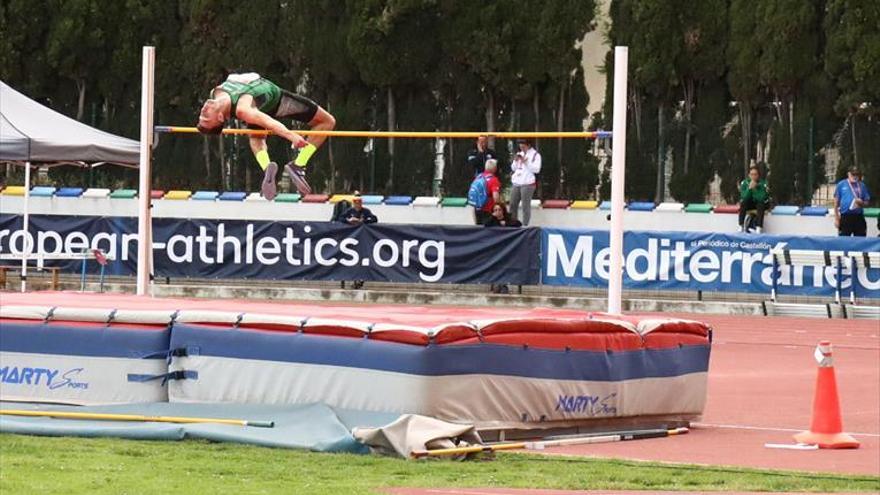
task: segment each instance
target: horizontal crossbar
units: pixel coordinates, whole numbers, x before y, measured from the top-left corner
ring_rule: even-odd
[[[582,138],[588,139],[611,138],[613,134],[609,131],[574,131],[552,132],[497,132],[467,131],[352,131],[330,130],[295,130],[294,132],[303,136],[312,136],[378,138],[475,138],[482,136],[501,138]],[[265,136],[271,134],[270,131],[258,129],[246,129],[224,128],[221,134],[230,135],[242,135]],[[174,133],[191,134],[200,132],[195,127],[155,126],[154,130],[158,133]]]

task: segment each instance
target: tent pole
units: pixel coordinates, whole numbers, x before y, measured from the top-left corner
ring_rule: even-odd
[[[614,54],[613,121],[612,137],[613,141],[611,181],[611,216],[610,243],[610,261],[608,295],[608,307],[607,312],[611,314],[622,314],[623,259],[623,234],[625,162],[626,139],[628,47],[617,46]]]
[[[30,187],[31,163],[27,161],[25,171],[25,186],[23,210],[23,254],[21,262],[21,292],[24,293],[27,289],[27,269],[28,255],[31,250],[31,244],[28,237],[29,227],[29,207]]]
[[[152,243],[151,202],[151,157],[153,134],[154,82],[155,47],[144,46],[143,50],[140,146],[139,176],[138,218],[137,295],[146,295],[150,282],[150,275],[152,271]]]

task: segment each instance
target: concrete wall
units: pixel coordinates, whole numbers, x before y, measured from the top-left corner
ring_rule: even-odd
[[[332,216],[333,204],[253,202],[153,200],[153,213],[154,217],[179,218],[206,218],[211,219],[328,221]],[[627,212],[625,214],[625,228],[631,230],[687,231],[702,232],[737,232],[737,217],[733,214],[709,214],[674,212]],[[137,199],[30,197],[30,211],[34,214],[101,216],[137,216]],[[383,224],[464,225],[473,224],[473,212],[470,208],[373,205],[369,207]],[[537,208],[532,211],[532,226],[608,229],[607,211],[545,209]],[[765,221],[765,230],[767,234],[820,236],[836,236],[832,217],[768,216]],[[23,197],[1,196],[0,201],[0,213],[22,214],[23,210]],[[876,219],[868,219],[868,236],[878,236]]]

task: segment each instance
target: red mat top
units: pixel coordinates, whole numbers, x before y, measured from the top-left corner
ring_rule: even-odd
[[[34,293],[3,293],[0,297],[0,315],[4,318],[45,319],[51,307],[53,320],[106,322],[112,310],[115,323],[167,324],[172,316],[180,323],[214,324],[228,328],[233,322],[249,328],[360,337],[367,333],[374,339],[421,345],[431,342],[438,344],[461,344],[489,342],[551,348],[618,350],[708,343],[708,325],[693,321],[652,316],[638,317],[545,308],[507,308],[331,304],[143,297],[130,295],[69,292],[38,292]]]

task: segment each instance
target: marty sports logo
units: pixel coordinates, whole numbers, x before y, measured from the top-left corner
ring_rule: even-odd
[[[599,395],[560,395],[558,396],[555,410],[569,413],[581,413],[589,416],[612,415],[617,414],[617,408],[614,404],[617,393],[615,392],[603,397]]]
[[[50,390],[54,390],[63,388],[84,389],[88,389],[89,384],[86,382],[76,380],[84,368],[73,368],[63,373],[57,369],[24,367],[10,366],[0,367],[0,383],[8,384],[38,386],[45,386]]]

